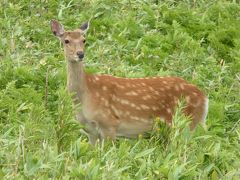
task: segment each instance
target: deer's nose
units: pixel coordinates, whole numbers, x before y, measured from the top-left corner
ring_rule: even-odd
[[[84,57],[84,52],[80,51],[79,52],[78,50],[77,55],[79,58],[79,59],[83,59]]]

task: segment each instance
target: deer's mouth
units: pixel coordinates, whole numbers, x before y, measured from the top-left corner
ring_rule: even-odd
[[[77,58],[77,60],[75,61],[79,62],[83,61],[83,58]]]
[[[76,55],[73,59],[73,61],[78,62],[84,61],[82,60],[85,58],[80,58],[77,56]]]

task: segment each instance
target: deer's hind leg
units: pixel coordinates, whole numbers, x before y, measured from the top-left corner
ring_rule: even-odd
[[[208,98],[204,98],[198,102],[200,103],[196,105],[192,104],[188,104],[186,108],[184,110],[185,114],[191,117],[192,119],[192,121],[190,125],[190,129],[193,130],[200,122],[205,129],[206,129],[206,126],[205,121],[208,111]]]

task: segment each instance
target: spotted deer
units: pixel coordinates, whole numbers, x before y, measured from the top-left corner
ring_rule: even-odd
[[[51,27],[53,34],[59,38],[63,45],[65,57],[67,62],[67,88],[70,93],[73,94],[72,98],[75,105],[81,104],[81,111],[76,114],[77,119],[84,125],[91,144],[95,144],[96,140],[109,138],[113,140],[118,136],[132,138],[136,137],[140,134],[151,131],[154,122],[154,118],[158,117],[170,125],[177,106],[180,99],[185,99],[186,106],[182,109],[184,113],[191,118],[190,128],[194,129],[199,122],[204,123],[208,109],[208,99],[206,95],[194,85],[178,77],[160,77],[138,78],[125,78],[108,75],[94,74],[85,73],[83,63],[84,53],[85,35],[89,27],[89,22],[84,23],[77,29],[73,31],[65,31],[62,25],[57,20],[51,20]]]

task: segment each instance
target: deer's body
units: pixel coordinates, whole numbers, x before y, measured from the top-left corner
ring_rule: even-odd
[[[108,137],[115,140],[115,136],[136,137],[140,134],[150,131],[153,125],[154,118],[159,117],[171,125],[172,119],[179,101],[185,98],[186,106],[183,110],[186,115],[192,117],[191,129],[195,128],[199,122],[204,122],[207,114],[208,104],[208,98],[197,87],[178,77],[161,77],[139,78],[123,78],[106,75],[88,74],[84,72],[83,63],[80,58],[79,62],[74,54],[69,56],[69,50],[65,46],[65,55],[68,61],[68,82],[67,84],[69,92],[74,94],[73,97],[73,103],[82,105],[82,112],[77,113],[77,119],[86,126],[86,130],[89,134],[89,139],[93,145],[98,138],[104,138]],[[73,35],[79,39],[81,39],[83,32],[78,30],[71,32],[67,32],[60,38],[67,39],[72,38],[74,41]],[[76,43],[74,47],[75,52],[79,52]],[[57,25],[53,23],[52,28],[55,34],[54,27]]]

